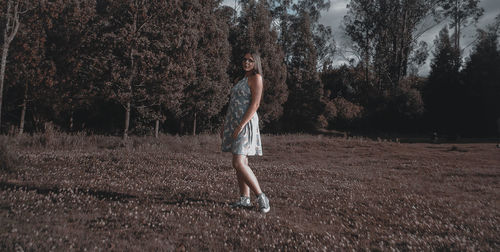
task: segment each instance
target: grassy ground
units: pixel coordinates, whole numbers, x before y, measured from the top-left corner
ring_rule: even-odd
[[[18,156],[17,168],[12,172],[0,171],[0,250],[104,250],[160,251],[183,250],[333,250],[471,250],[500,251],[500,150],[491,143],[469,144],[435,144],[425,143],[407,144],[358,138],[337,138],[303,135],[263,136],[264,157],[250,158],[250,164],[271,201],[271,212],[265,215],[255,210],[232,209],[227,205],[238,196],[235,174],[230,165],[230,155],[219,151],[220,140],[216,136],[141,138],[133,138],[126,143],[115,137],[52,135],[44,135],[2,139],[11,155]]]

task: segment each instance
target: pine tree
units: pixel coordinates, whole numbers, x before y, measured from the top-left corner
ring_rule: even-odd
[[[451,134],[458,134],[457,128],[459,121],[461,110],[460,101],[463,90],[459,81],[459,71],[461,64],[460,57],[460,53],[453,45],[449,35],[448,30],[445,26],[440,32],[435,41],[435,48],[434,57],[431,66],[431,71],[424,92],[424,98],[427,116],[430,127],[437,131]]]
[[[286,81],[290,92],[289,97],[285,105],[285,110],[286,120],[291,130],[311,130],[315,129],[319,115],[323,112],[323,105],[321,101],[323,94],[323,85],[316,70],[317,60],[309,13],[305,11],[300,13],[298,19],[294,20],[292,28],[294,32],[294,36],[297,40],[291,45],[291,62],[289,65],[289,77]]]
[[[162,60],[156,52],[159,46],[155,41],[163,36],[159,34],[157,19],[160,14],[167,12],[166,7],[179,8],[177,4],[170,4],[163,1],[153,1],[137,0],[124,2],[115,0],[110,0],[106,9],[103,13],[101,23],[102,35],[99,39],[105,47],[103,53],[98,59],[110,74],[109,79],[106,83],[110,98],[123,106],[124,112],[124,124],[123,137],[127,139],[131,122],[131,113],[136,112],[138,116],[149,120],[151,111],[154,106],[154,98],[150,94],[151,86],[158,83],[153,73]]]
[[[191,1],[189,8],[185,10],[185,15],[189,15],[189,18],[185,21],[186,29],[192,32],[194,43],[189,54],[193,56],[193,63],[192,67],[195,72],[195,78],[188,82],[183,91],[184,97],[181,108],[183,120],[192,121],[192,134],[195,135],[197,131],[197,126],[210,127],[209,123],[211,118],[220,112],[227,99],[231,85],[226,71],[230,60],[230,46],[227,39],[229,28],[225,22],[224,18],[218,16],[217,7],[218,3],[215,1]]]
[[[479,39],[466,63],[463,73],[463,78],[466,86],[465,88],[466,98],[462,101],[465,105],[464,115],[466,119],[464,123],[471,134],[476,135],[480,134],[493,136],[496,132],[496,121],[500,116],[500,54],[498,38],[498,33],[500,26],[500,22],[490,26],[485,30],[478,30],[478,35]],[[496,22],[500,21],[499,15]]]

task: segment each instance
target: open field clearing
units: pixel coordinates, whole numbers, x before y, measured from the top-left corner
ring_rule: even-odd
[[[325,251],[353,249],[358,250],[467,250],[500,251],[500,151],[493,143],[467,144],[407,144],[356,138],[335,138],[305,135],[263,136],[264,157],[251,157],[249,161],[271,203],[271,212],[263,215],[256,210],[231,209],[228,204],[239,196],[230,154],[219,152],[220,141],[216,136],[133,138],[124,144],[119,138],[98,136],[40,136],[3,139],[10,151],[19,157],[14,172],[0,172],[0,251],[12,251],[17,249],[46,251],[99,250],[103,251],[186,250],[316,250]]]

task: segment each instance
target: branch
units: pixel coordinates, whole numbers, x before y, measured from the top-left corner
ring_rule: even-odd
[[[7,31],[6,34],[7,35],[6,40],[7,44],[10,44],[14,38],[19,28],[19,11],[18,13],[19,2],[16,2],[14,9],[14,16],[12,22],[13,20],[13,26],[11,34],[7,34]],[[11,1],[9,1],[8,12],[7,18],[8,20],[6,30],[8,30],[10,21],[9,19],[13,18],[12,17],[10,14],[10,7]]]
[[[151,20],[159,14],[157,12],[156,15],[153,15],[149,16],[147,20],[145,21],[144,22],[139,28],[137,31],[138,34],[142,28]]]
[[[476,38],[460,50],[461,55],[463,52],[464,54],[465,49],[466,49],[470,46],[477,42],[479,39],[479,38],[477,35]]]
[[[24,14],[27,13],[27,12],[35,9],[35,7],[29,8],[28,9],[28,5],[26,3],[25,9],[21,11],[19,11],[20,14]]]
[[[149,108],[155,106],[160,105],[160,103],[154,103],[150,105],[149,105],[134,106],[135,108],[140,109]]]

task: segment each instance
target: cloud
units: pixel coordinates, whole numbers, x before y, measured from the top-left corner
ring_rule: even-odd
[[[335,0],[331,1],[331,6],[328,12],[322,13],[322,17],[320,19],[320,23],[330,26],[332,29],[335,37],[343,32],[340,26],[342,23],[343,19],[347,12],[347,8],[346,8],[349,1],[347,0]]]

